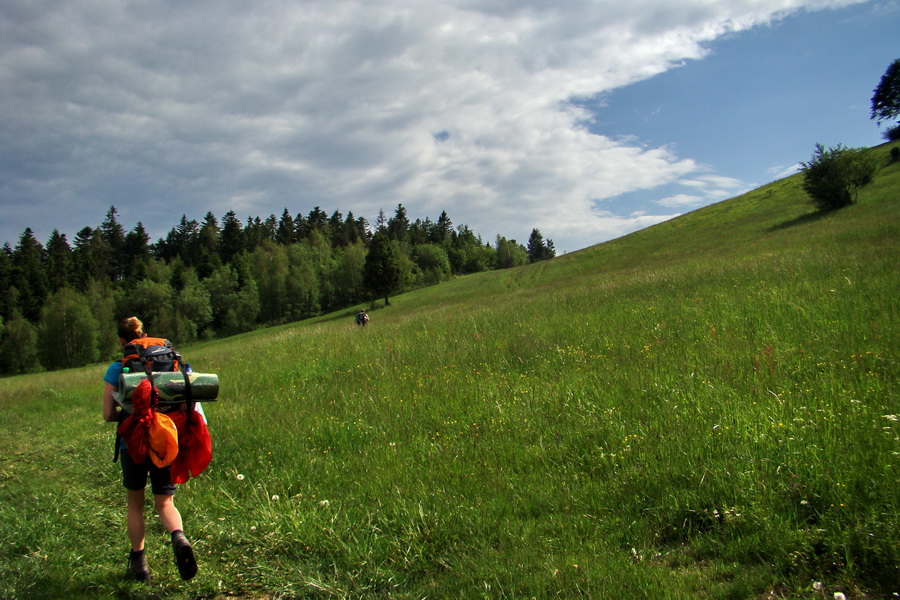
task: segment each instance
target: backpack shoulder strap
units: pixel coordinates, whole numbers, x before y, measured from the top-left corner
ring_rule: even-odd
[[[119,457],[120,451],[120,442],[122,438],[118,431],[119,425],[123,422],[126,417],[125,416],[124,410],[120,410],[117,414],[117,422],[115,439],[114,444],[114,453],[113,462],[117,462]]]

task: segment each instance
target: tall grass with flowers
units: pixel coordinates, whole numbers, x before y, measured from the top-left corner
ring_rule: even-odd
[[[354,327],[351,311],[182,350],[196,369],[220,374],[221,399],[206,406],[216,448],[209,471],[181,487],[176,498],[200,562],[200,574],[189,583],[179,581],[160,525],[149,527],[147,549],[153,580],[148,584],[125,581],[124,495],[112,457],[112,428],[99,419],[102,366],[0,380],[0,597],[5,598],[730,598],[875,598],[900,593],[900,421],[898,355],[900,164],[885,166],[855,205],[829,214],[813,213],[796,176],[614,241],[524,268],[474,275],[395,298],[389,307],[374,306],[368,328]]]

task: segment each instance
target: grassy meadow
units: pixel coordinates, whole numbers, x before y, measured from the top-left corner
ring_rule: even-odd
[[[223,385],[219,402],[206,405],[215,454],[208,471],[180,488],[176,498],[201,566],[197,578],[185,584],[177,576],[166,535],[149,508],[147,551],[153,578],[148,585],[124,580],[128,547],[119,466],[112,463],[113,426],[100,420],[102,366],[0,379],[0,598],[729,598],[885,598],[900,593],[900,370],[898,364],[900,321],[900,164],[886,165],[853,206],[827,214],[814,214],[798,175],[614,241],[526,267],[469,276],[378,303],[365,330],[352,325],[353,310],[180,350],[196,371],[217,372]]]

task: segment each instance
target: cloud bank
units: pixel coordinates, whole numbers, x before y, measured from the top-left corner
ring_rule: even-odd
[[[110,205],[116,205],[126,227],[142,220],[154,236],[162,236],[184,213],[199,220],[208,210],[220,217],[230,209],[245,217],[307,212],[314,206],[373,219],[381,208],[389,215],[402,202],[412,218],[437,217],[442,210],[492,241],[497,232],[523,242],[536,226],[562,250],[575,250],[671,217],[679,211],[733,195],[743,184],[707,173],[703,166],[664,147],[645,147],[631,140],[614,139],[592,129],[593,115],[575,102],[654,75],[706,54],[705,45],[721,36],[766,24],[798,10],[843,6],[855,0],[667,0],[539,2],[535,0],[380,0],[237,1],[67,0],[0,4],[0,106],[5,122],[0,134],[0,205],[6,217],[0,240],[13,242],[27,225],[45,239],[54,226],[62,231],[98,224]],[[659,200],[657,214],[612,214],[603,202],[618,195],[682,182],[690,191]]]

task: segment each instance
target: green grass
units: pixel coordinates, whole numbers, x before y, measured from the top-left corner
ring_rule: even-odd
[[[354,310],[182,350],[196,369],[220,374],[221,400],[207,407],[215,448],[210,470],[180,488],[176,499],[200,560],[200,573],[190,584],[179,581],[160,525],[150,526],[147,547],[154,581],[140,585],[123,580],[127,544],[118,465],[111,464],[112,428],[100,420],[101,367],[0,379],[0,598],[118,597],[245,598],[820,598],[839,590],[851,597],[886,597],[900,590],[898,367],[898,204],[900,165],[887,166],[853,206],[825,215],[814,214],[796,176],[612,242],[527,267],[466,277],[392,299],[391,306],[371,311],[372,324],[364,331],[351,325]]]

